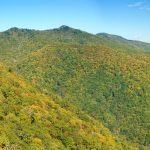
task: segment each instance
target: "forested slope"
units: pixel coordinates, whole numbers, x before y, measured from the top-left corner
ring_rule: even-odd
[[[71,149],[102,149],[106,150],[129,149],[134,149],[134,148],[126,144],[111,134],[111,132],[103,126],[100,122],[96,121],[84,113],[83,112],[77,113],[74,109],[74,113],[70,111],[75,108],[71,107],[67,109],[69,110],[63,108],[58,104],[54,102],[54,100],[47,96],[39,92],[28,83],[21,77],[12,72],[7,68],[4,67],[4,65],[0,64],[0,122],[0,148],[9,149],[15,149],[19,150],[26,149],[32,150],[33,149]],[[57,96],[54,97],[57,98]]]
[[[74,107],[70,111],[77,112],[83,111],[100,122],[111,131],[111,134],[120,138],[120,140],[124,139],[127,140],[134,145],[137,145],[139,149],[148,149],[150,144],[148,130],[149,132],[150,113],[149,115],[150,101],[150,55],[149,53],[150,49],[149,44],[135,41],[130,41],[118,36],[112,36],[104,34],[94,35],[62,25],[60,28],[51,30],[41,31],[13,28],[0,34],[0,60],[9,66],[9,70],[21,75],[37,90],[48,97],[59,97],[57,98],[53,98],[54,103],[56,103],[65,110]],[[93,121],[89,121],[92,127]]]

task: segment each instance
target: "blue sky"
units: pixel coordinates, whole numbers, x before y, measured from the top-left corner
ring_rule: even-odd
[[[0,0],[0,32],[12,27],[28,28],[37,29],[49,29],[58,27],[62,25],[66,25],[86,31],[92,33],[106,32],[108,33],[120,35],[130,39],[140,40],[150,42],[150,0]]]

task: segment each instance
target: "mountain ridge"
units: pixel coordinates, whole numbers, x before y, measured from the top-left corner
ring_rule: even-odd
[[[144,43],[142,44],[146,43],[144,44],[150,44],[149,42],[139,41],[141,40],[135,40],[124,38],[123,36],[114,34],[110,34],[105,32],[102,32],[94,34],[86,31],[80,30],[82,29],[78,29],[65,25],[61,25],[61,26],[57,28],[45,29],[32,29],[24,28],[12,27],[6,30],[0,32],[0,33],[7,32],[12,31],[10,32],[15,31],[31,31],[40,32],[51,31],[55,30],[53,31],[65,31],[72,30],[82,32],[93,35],[102,36],[112,38],[114,37],[115,38],[123,39],[128,41],[139,42]]]

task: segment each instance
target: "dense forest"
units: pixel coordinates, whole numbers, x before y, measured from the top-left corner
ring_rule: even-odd
[[[65,26],[58,28],[44,31],[13,28],[0,33],[0,102],[0,149],[25,149],[34,150],[38,149],[42,150],[73,149],[82,150],[86,149],[105,150],[146,150],[150,149],[150,136],[149,132],[150,124],[150,50],[150,44],[137,41],[132,41],[116,35],[112,35],[104,33],[92,34]]]

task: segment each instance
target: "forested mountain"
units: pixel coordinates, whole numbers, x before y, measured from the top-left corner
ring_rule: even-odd
[[[133,41],[125,39],[119,36],[103,33],[95,35],[65,26],[56,29],[39,31],[35,30],[12,28],[4,32],[0,32],[0,61],[7,66],[0,65],[0,99],[1,103],[0,114],[0,144],[1,148],[15,146],[19,149],[96,149],[103,150],[131,149],[148,150],[150,142],[149,130],[150,116],[149,112],[150,106],[150,44],[137,41]]]

